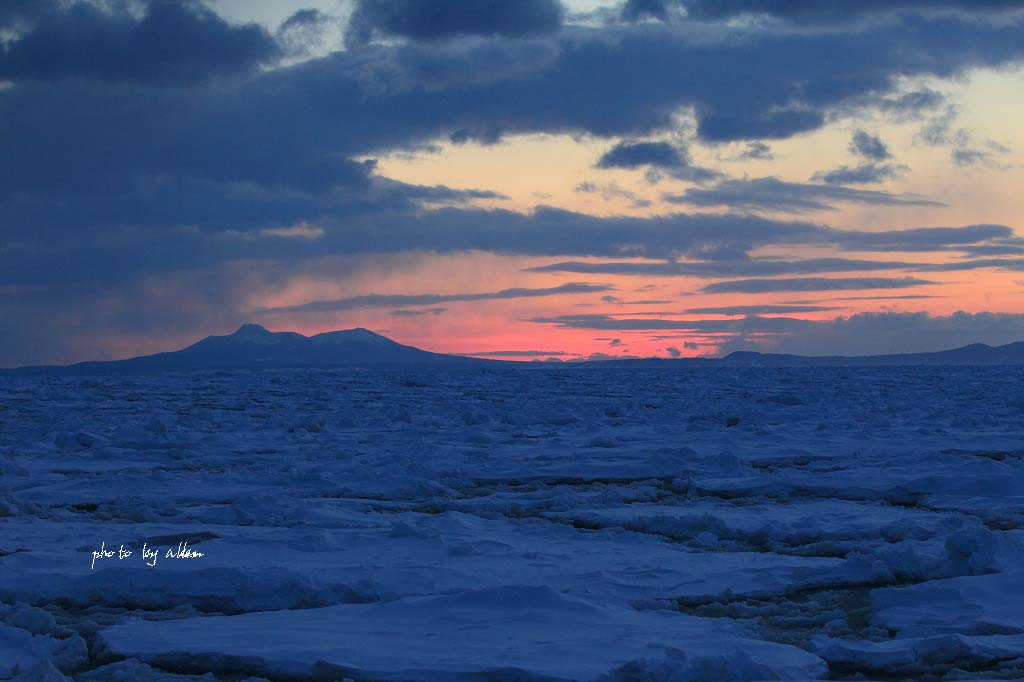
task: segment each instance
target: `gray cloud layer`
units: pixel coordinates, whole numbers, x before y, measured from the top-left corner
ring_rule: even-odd
[[[675,203],[703,207],[723,206],[735,209],[763,210],[796,213],[814,211],[834,210],[837,203],[848,203],[887,206],[944,206],[941,202],[908,195],[898,195],[883,191],[856,189],[825,184],[807,184],[787,182],[775,178],[767,177],[754,179],[733,179],[725,180],[711,187],[691,188],[680,194],[663,196],[665,200]]]
[[[658,263],[626,262],[563,262],[530,268],[536,272],[563,272],[597,274],[631,275],[650,277],[717,277],[825,273],[857,271],[898,270],[918,268],[918,264],[901,261],[883,261],[836,258],[818,258],[792,261],[761,259],[748,259],[695,262],[670,262]]]
[[[549,318],[535,318],[536,322],[567,328],[634,332],[651,331],[681,331],[680,336],[663,338],[718,338],[722,355],[735,350],[752,350],[810,355],[863,355],[939,351],[979,342],[1000,345],[1024,339],[1024,315],[986,312],[973,313],[957,312],[947,316],[934,316],[924,312],[904,313],[887,312],[883,313],[861,313],[824,321],[815,321],[783,317],[770,318],[751,316],[733,320],[715,320],[619,319],[604,315],[566,315]]]
[[[230,24],[197,2],[155,2],[144,4],[141,16],[125,10],[128,5],[112,3],[107,7],[89,2],[62,3],[55,0],[34,0],[22,2],[7,0],[4,10],[0,10],[0,28],[14,31],[14,37],[0,52],[0,80],[46,80],[70,78],[87,78],[110,82],[161,83],[196,83],[218,77],[250,73],[262,64],[273,64],[282,54],[280,47],[266,30],[254,24],[239,26]]]
[[[407,295],[373,294],[337,299],[315,301],[297,305],[263,309],[255,312],[262,314],[297,313],[318,313],[340,311],[361,308],[383,308],[397,306],[429,305],[448,302],[496,300],[600,292],[612,290],[611,286],[580,283],[568,283],[559,286],[544,288],[510,288],[493,292],[446,294],[419,294]]]
[[[518,37],[554,32],[561,26],[564,10],[558,0],[445,0],[441,3],[434,0],[357,0],[346,31],[346,43],[350,48],[364,45],[376,37],[400,37],[420,41],[440,41],[466,35]]]
[[[980,342],[992,345],[1002,345],[1024,339],[1024,315],[986,312],[973,313],[957,312],[947,316],[935,316],[922,312],[910,313],[863,313],[807,325],[797,331],[770,337],[765,345],[753,345],[741,337],[725,346],[724,351],[753,348],[778,352],[814,355],[862,355],[938,351]]]
[[[779,314],[802,313],[832,311],[842,309],[832,306],[801,305],[787,304],[763,304],[761,305],[749,305],[718,307],[689,308],[682,312],[689,314],[710,314],[740,316],[753,316],[769,314]]]
[[[750,279],[725,281],[708,284],[701,288],[702,293],[750,293],[828,291],[906,288],[925,285],[933,285],[938,283],[932,281],[909,277],[901,278],[862,277],[848,278],[810,278]]]

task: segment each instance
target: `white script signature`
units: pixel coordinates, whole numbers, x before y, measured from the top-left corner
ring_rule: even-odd
[[[91,569],[95,569],[96,561],[115,558],[119,561],[129,559],[136,551],[122,544],[116,549],[107,549],[104,541],[99,549],[91,552],[92,558]],[[187,540],[179,543],[177,547],[168,548],[164,553],[164,559],[195,559],[203,557],[203,553],[189,547]],[[162,550],[158,547],[150,547],[144,542],[139,556],[147,566],[154,567],[156,564]]]

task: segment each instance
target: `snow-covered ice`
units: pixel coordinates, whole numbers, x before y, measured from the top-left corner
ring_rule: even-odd
[[[51,680],[333,679],[656,680],[867,679],[1014,679],[1024,674],[1024,370],[1017,368],[736,368],[624,369],[570,366],[540,369],[284,370],[131,377],[6,379],[0,380],[0,679]]]
[[[631,668],[663,668],[686,680],[706,669],[726,677],[800,679],[814,678],[827,670],[818,657],[789,646],[751,639],[732,624],[659,610],[640,610],[582,600],[547,587],[504,586],[361,605],[346,605],[307,610],[298,620],[292,611],[268,611],[229,617],[194,618],[170,621],[130,621],[104,630],[103,640],[114,652],[158,661],[170,651],[188,651],[194,662],[207,657],[211,665],[228,665],[232,660],[261,659],[271,669],[297,674],[362,671],[378,678],[417,679],[450,679],[454,675],[485,671],[514,671],[549,679],[628,679]]]

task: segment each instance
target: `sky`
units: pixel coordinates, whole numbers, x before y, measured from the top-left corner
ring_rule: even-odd
[[[822,354],[913,352],[1024,339],[1024,0],[213,0],[0,0],[0,367],[120,358],[182,347],[206,335],[229,333],[245,322],[308,334],[360,326],[427,350],[521,360],[720,355],[736,350]]]

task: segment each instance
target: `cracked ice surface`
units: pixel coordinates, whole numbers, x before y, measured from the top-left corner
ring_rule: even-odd
[[[0,679],[177,680],[296,676],[303,679],[733,680],[843,678],[884,675],[910,679],[1011,679],[1024,676],[1024,463],[1024,370],[1014,368],[616,369],[564,368],[437,371],[267,371],[128,378],[2,380],[0,395]],[[132,557],[91,557],[101,544],[134,549]],[[185,541],[203,557],[174,560],[163,553]],[[162,549],[153,567],[141,559],[142,543]]]

